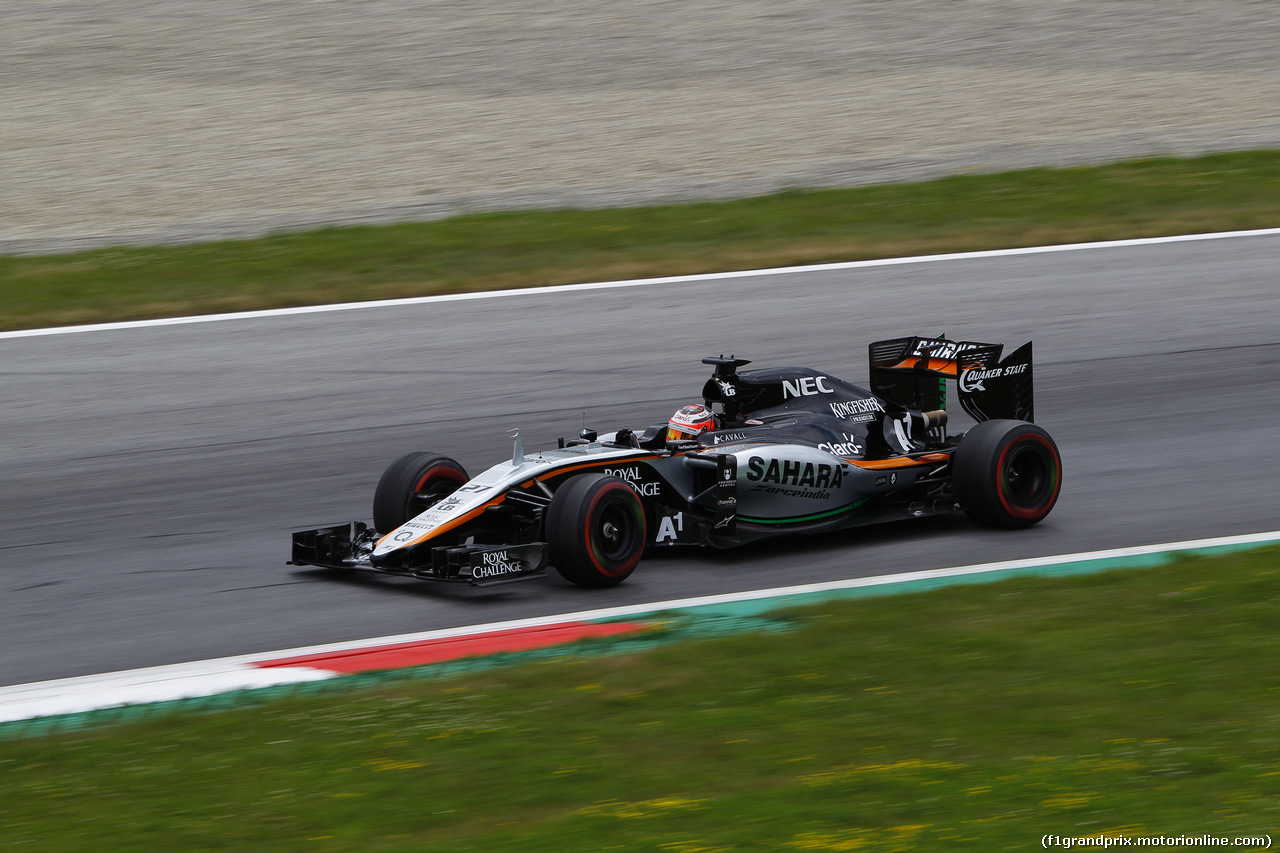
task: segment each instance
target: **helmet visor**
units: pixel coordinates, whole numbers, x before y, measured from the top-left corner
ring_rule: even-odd
[[[674,425],[669,425],[666,436],[666,441],[683,441],[694,440],[698,437],[699,431],[689,428],[681,428]]]

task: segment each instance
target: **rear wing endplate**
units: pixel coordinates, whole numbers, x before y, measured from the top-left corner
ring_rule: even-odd
[[[1032,343],[1028,342],[1002,360],[1004,345],[914,336],[875,342],[869,346],[870,390],[878,396],[908,408],[925,411],[947,408],[946,381],[957,381],[959,403],[964,411],[978,421],[1007,418],[1028,421],[1034,421]]]

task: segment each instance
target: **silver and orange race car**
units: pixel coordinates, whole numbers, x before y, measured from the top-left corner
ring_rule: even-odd
[[[1002,345],[915,336],[871,343],[869,389],[847,383],[822,370],[800,367],[740,370],[751,362],[730,356],[702,359],[714,370],[701,392],[712,419],[694,436],[663,423],[643,430],[621,429],[603,435],[589,430],[555,448],[526,454],[517,429],[512,456],[473,478],[452,458],[428,452],[408,453],[386,468],[373,495],[373,526],[359,522],[294,533],[290,564],[377,572],[434,581],[487,586],[543,577],[548,566],[576,585],[603,587],[620,583],[635,570],[646,550],[685,546],[729,548],[775,536],[825,531],[960,511],[986,525],[1019,529],[1038,523],[1052,511],[1061,489],[1062,469],[1060,452],[1048,432],[1033,423],[1033,368],[1030,342],[1004,357]],[[958,404],[973,423],[965,432],[948,434],[947,390],[954,381]]]

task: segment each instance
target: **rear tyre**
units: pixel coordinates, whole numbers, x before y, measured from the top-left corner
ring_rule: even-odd
[[[375,490],[373,505],[374,528],[381,533],[388,533],[440,501],[470,480],[464,468],[453,459],[427,452],[413,452],[401,457],[389,465],[381,477]]]
[[[1046,431],[1031,423],[1014,420],[992,420],[977,424],[963,438],[953,457],[952,473],[955,492],[962,509],[973,519],[989,526],[1005,528],[1024,528],[1036,524],[1049,514],[1058,499],[1062,475],[1061,458],[1056,444]]]
[[[606,587],[620,583],[633,572],[643,553],[646,542],[646,520],[643,506],[635,490],[620,478],[599,474],[586,474],[575,477],[555,492],[547,510],[546,523],[549,561],[564,578],[577,585],[589,587]]]

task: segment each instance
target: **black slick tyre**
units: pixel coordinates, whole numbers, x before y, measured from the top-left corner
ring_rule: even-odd
[[[373,517],[375,529],[383,534],[388,533],[424,511],[470,480],[464,468],[454,460],[440,455],[424,452],[412,452],[401,457],[389,465],[378,482],[373,499]]]
[[[1056,444],[1045,430],[1031,423],[1015,420],[992,420],[977,424],[963,437],[953,456],[952,477],[957,501],[966,514],[980,523],[1000,528],[1024,528],[1036,524],[1049,514],[1058,499],[1062,476],[1061,458]]]
[[[646,542],[646,520],[643,506],[634,489],[620,478],[599,474],[583,474],[573,478],[556,491],[547,510],[545,526],[549,561],[564,578],[577,585],[589,587],[606,587],[620,583],[633,572],[641,558]]]

